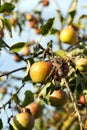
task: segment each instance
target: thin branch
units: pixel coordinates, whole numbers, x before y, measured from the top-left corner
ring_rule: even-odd
[[[5,108],[6,105],[10,103],[13,98],[13,95],[14,95],[18,94],[20,90],[24,87],[25,83],[14,93],[7,102],[0,107],[0,109]]]
[[[26,67],[21,67],[23,68],[20,68],[13,70],[9,72],[2,72],[4,73],[0,75],[0,77],[7,76],[15,72],[26,69]],[[0,73],[1,73],[1,72],[0,71]]]
[[[82,122],[82,118],[79,112],[77,104],[72,93],[66,80],[65,78],[64,81],[67,88],[70,95],[70,97],[72,101],[74,108],[77,114],[80,127],[80,130],[84,130],[83,123]]]

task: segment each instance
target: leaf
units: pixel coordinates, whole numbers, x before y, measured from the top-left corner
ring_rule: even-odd
[[[41,33],[43,36],[47,35],[50,31],[53,25],[55,18],[51,18],[47,20],[46,25],[45,23],[42,27],[41,25]]]
[[[20,42],[16,43],[10,47],[10,52],[18,52],[24,47],[26,43],[24,42]]]
[[[11,3],[10,3],[7,2],[3,4],[0,8],[0,13],[6,12],[10,12],[16,7]]]
[[[73,0],[73,1],[69,9],[69,21],[72,22],[76,13],[77,4],[78,0]]]
[[[0,50],[5,44],[5,43],[0,37]]]
[[[7,29],[8,30],[11,37],[12,37],[11,26],[11,25],[8,19],[4,19],[4,24]]]
[[[25,75],[22,81],[22,83],[29,81],[31,79],[29,75],[30,63],[29,59],[28,61],[27,59],[27,67]]]
[[[3,128],[3,124],[1,118],[0,121],[0,130]]]
[[[29,104],[29,103],[34,102],[34,94],[29,90],[27,90],[27,92],[26,90],[24,94],[25,96],[21,106],[24,107]]]
[[[14,101],[17,105],[19,103],[19,99],[17,94],[13,94],[12,98],[13,98]]]
[[[58,17],[61,23],[63,23],[64,19],[60,11],[61,10],[57,10]]]
[[[58,50],[52,53],[56,56],[62,57],[60,58],[67,59],[68,57],[67,52],[63,50]]]
[[[52,28],[50,33],[53,34],[58,34],[59,30],[57,29]]]

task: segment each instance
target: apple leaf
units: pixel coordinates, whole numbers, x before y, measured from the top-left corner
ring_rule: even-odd
[[[10,52],[15,52],[16,53],[20,51],[25,45],[27,43],[23,42],[20,42],[16,43],[10,47]]]
[[[25,75],[22,81],[22,83],[29,81],[30,79],[29,71],[30,67],[30,62],[31,61],[27,60],[27,67]]]
[[[2,39],[1,37],[0,39],[0,50],[5,44],[5,43]]]
[[[7,2],[3,4],[0,8],[0,13],[6,12],[10,12],[16,7],[11,3],[10,3]]]
[[[67,52],[63,50],[58,50],[52,53],[56,56],[59,56],[64,59],[67,59],[68,57]]]
[[[9,33],[10,37],[12,37],[11,26],[11,25],[8,19],[5,18],[4,20],[4,24],[7,29]]]
[[[73,0],[69,9],[69,22],[72,22],[76,13],[76,11],[78,0]]]
[[[41,26],[41,33],[43,36],[47,35],[50,31],[53,25],[55,18],[50,18],[50,20],[49,18],[45,24]]]
[[[65,20],[60,11],[61,10],[57,10],[58,18],[58,19],[62,24],[64,20]]]
[[[27,92],[26,90],[24,94],[25,96],[21,106],[24,107],[29,104],[29,103],[34,102],[34,94],[29,90],[27,90]]]
[[[1,118],[0,120],[0,129],[4,128],[3,127],[3,124]]]

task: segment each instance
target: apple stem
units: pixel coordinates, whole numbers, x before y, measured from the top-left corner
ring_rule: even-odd
[[[82,122],[82,118],[79,112],[77,104],[75,99],[69,87],[68,83],[64,77],[64,81],[68,91],[70,95],[70,97],[73,103],[74,108],[77,114],[80,127],[80,130],[84,130],[83,123]]]

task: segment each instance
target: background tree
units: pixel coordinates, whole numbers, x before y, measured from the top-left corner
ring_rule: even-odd
[[[47,0],[36,1],[36,6],[31,10],[22,12],[17,8],[21,1],[17,0],[2,0],[0,3],[0,43],[1,59],[3,58],[6,65],[3,70],[3,64],[1,64],[0,77],[0,129],[18,130],[52,130],[87,130],[87,113],[86,109],[87,105],[87,36],[86,27],[87,15],[81,12],[78,16],[78,9],[80,4],[78,0],[71,1],[65,15],[60,7],[60,1],[56,0],[51,1]],[[9,42],[14,36],[16,34],[20,36],[22,40],[12,43]],[[52,6],[54,6],[54,10],[50,10],[50,15],[54,11],[54,13],[50,18],[47,14],[44,18],[44,11],[48,11]],[[31,39],[27,40],[25,36],[24,31]],[[83,5],[80,11],[85,8],[86,10],[86,6]],[[17,65],[12,69],[10,68],[13,67],[13,63]],[[25,28],[27,28],[27,32],[26,32]],[[4,56],[9,56],[5,58]],[[23,34],[23,41],[22,39]]]

